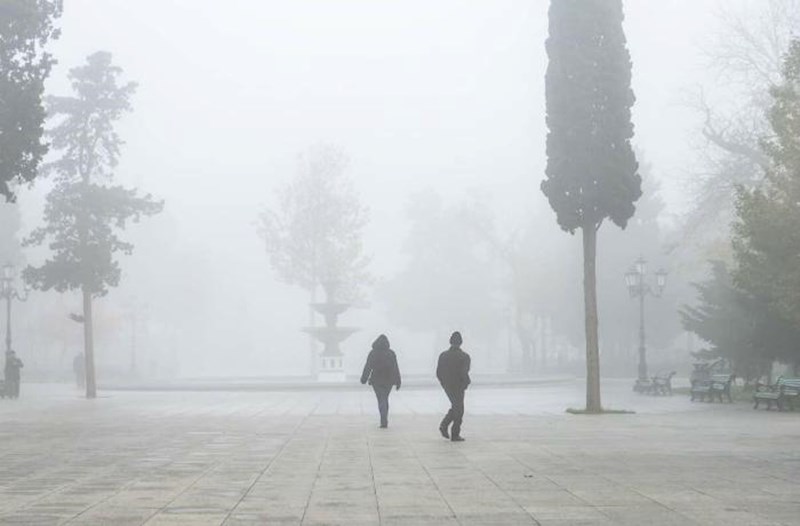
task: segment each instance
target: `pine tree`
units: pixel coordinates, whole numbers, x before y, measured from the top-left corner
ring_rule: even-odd
[[[735,284],[750,294],[766,298],[771,309],[800,330],[800,217],[800,40],[796,40],[791,45],[784,64],[783,83],[771,90],[773,102],[768,117],[773,136],[764,142],[764,149],[770,161],[763,183],[754,189],[738,188],[736,204],[737,220],[734,226],[733,248],[737,266],[734,273]],[[796,351],[792,355],[782,357],[785,361],[800,365],[800,353]]]
[[[115,123],[127,112],[131,110],[130,99],[136,88],[134,83],[118,84],[122,69],[112,64],[110,53],[98,52],[89,56],[86,65],[72,69],[69,75],[74,92],[73,96],[48,98],[49,111],[56,123],[49,133],[53,148],[60,154],[50,167],[55,172],[54,187],[47,196],[44,215],[44,225],[35,230],[25,243],[37,245],[47,243],[53,255],[42,265],[25,269],[25,278],[33,287],[42,290],[81,290],[83,302],[83,316],[79,318],[83,323],[85,349],[87,398],[96,397],[93,335],[92,300],[108,293],[109,288],[117,286],[121,277],[119,262],[115,258],[116,253],[130,254],[134,246],[118,236],[127,223],[161,211],[163,203],[154,200],[149,194],[142,196],[135,190],[112,184],[123,142],[114,129]]]
[[[720,261],[711,261],[711,274],[709,279],[692,284],[697,293],[697,301],[693,306],[685,305],[679,310],[684,329],[699,336],[709,346],[695,353],[698,358],[707,359],[724,358],[730,362],[733,372],[748,381],[768,373],[771,362],[776,359],[784,361],[795,352],[795,346],[800,336],[800,332],[772,309],[765,298],[752,295],[737,287],[726,264]]]
[[[622,25],[624,17],[621,0],[552,0],[549,12],[549,36],[546,46],[549,61],[546,77],[546,100],[548,133],[546,178],[541,187],[556,214],[559,227],[568,232],[582,231],[584,256],[584,287],[587,375],[586,411],[601,412],[596,275],[597,230],[607,218],[623,229],[635,211],[634,203],[641,195],[641,177],[637,174],[638,166],[630,141],[634,133],[630,111],[635,99],[631,86],[631,62]]]
[[[42,139],[46,114],[42,100],[45,82],[55,61],[44,49],[49,41],[58,37],[60,33],[53,23],[62,13],[62,0],[3,0],[0,4],[0,194],[8,200],[15,199],[10,183],[30,181],[37,175],[40,163],[48,148]]]

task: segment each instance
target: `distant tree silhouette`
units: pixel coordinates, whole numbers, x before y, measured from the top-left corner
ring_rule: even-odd
[[[316,301],[317,290],[322,287],[329,299],[352,302],[362,302],[365,297],[365,290],[372,280],[368,268],[371,259],[364,253],[362,237],[363,230],[368,222],[368,211],[361,203],[346,173],[348,159],[340,149],[330,145],[316,145],[299,156],[297,174],[279,190],[277,207],[263,209],[258,222],[258,231],[265,243],[271,266],[285,283],[302,287],[309,292],[312,303]],[[312,340],[311,347],[312,375],[316,363],[315,348]],[[313,309],[308,314],[313,325]]]
[[[402,245],[406,263],[400,271],[380,288],[380,295],[387,306],[387,315],[392,322],[415,331],[433,333],[439,344],[446,339],[454,327],[469,327],[473,340],[488,341],[503,327],[503,312],[499,306],[501,293],[497,270],[493,263],[495,257],[487,242],[483,231],[490,228],[491,217],[485,208],[468,204],[445,206],[438,194],[428,191],[412,195],[407,208],[409,232]]]
[[[367,269],[370,260],[363,252],[362,232],[368,221],[368,210],[361,204],[351,182],[346,175],[348,160],[342,151],[330,145],[319,145],[299,155],[297,175],[280,190],[278,207],[262,210],[259,223],[259,232],[265,241],[271,264],[286,283],[300,286],[310,291],[327,283],[336,283],[339,299],[362,300],[364,288],[371,280]]]
[[[759,2],[723,2],[719,4],[716,29],[710,28],[709,46],[703,50],[708,59],[707,67],[713,72],[714,85],[708,90],[701,89],[689,102],[702,118],[697,150],[699,155],[690,180],[694,201],[692,210],[684,217],[683,247],[688,246],[687,241],[693,241],[691,248],[702,253],[702,259],[724,259],[731,262],[730,226],[735,216],[735,199],[737,186],[752,188],[760,183],[763,171],[769,167],[769,160],[759,143],[771,133],[767,117],[771,103],[769,89],[782,81],[783,61],[793,38],[800,30],[800,2],[796,0],[763,0]],[[736,105],[725,105],[725,100],[736,100]]]

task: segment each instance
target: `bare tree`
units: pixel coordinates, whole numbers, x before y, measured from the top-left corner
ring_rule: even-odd
[[[766,114],[769,104],[769,88],[781,79],[781,66],[793,34],[800,32],[800,0],[721,1],[718,14],[719,28],[711,37],[704,51],[709,68],[717,75],[717,91],[709,93],[709,87],[700,87],[692,97],[691,104],[702,117],[698,147],[700,168],[692,173],[691,187],[694,197],[693,210],[686,222],[686,237],[707,241],[727,230],[733,215],[733,196],[738,185],[750,187],[759,183],[768,162],[759,145],[770,134]]]
[[[312,303],[316,301],[318,288],[322,288],[329,299],[356,302],[364,300],[365,288],[372,281],[367,269],[370,259],[363,253],[362,232],[368,221],[367,209],[362,206],[350,180],[346,175],[348,159],[340,149],[329,145],[318,145],[299,156],[296,176],[279,190],[277,207],[262,210],[258,224],[258,230],[265,243],[271,265],[284,282],[301,287],[309,292]],[[312,368],[316,361],[312,347]],[[313,324],[313,310],[309,318]]]

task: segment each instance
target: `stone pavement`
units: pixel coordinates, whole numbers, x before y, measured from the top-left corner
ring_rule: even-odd
[[[723,524],[730,525],[800,524],[800,414],[754,411],[747,405],[691,404],[684,395],[667,398],[638,397],[630,393],[630,382],[605,382],[605,406],[637,410],[635,415],[574,416],[562,413],[565,406],[580,406],[582,386],[577,382],[509,389],[476,389],[468,392],[464,443],[454,444],[440,438],[435,427],[446,406],[443,395],[433,390],[405,390],[392,395],[392,416],[389,430],[378,430],[374,398],[371,391],[231,393],[105,393],[95,401],[83,400],[65,387],[28,386],[18,402],[0,401],[0,524],[151,525],[261,524],[422,525],[612,524],[651,525]]]

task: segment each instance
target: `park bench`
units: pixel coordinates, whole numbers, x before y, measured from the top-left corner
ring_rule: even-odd
[[[789,378],[779,377],[774,385],[763,384],[757,383],[754,395],[754,409],[757,409],[761,402],[766,402],[768,411],[774,404],[780,412],[788,405],[790,409],[794,409],[795,401],[800,399],[800,378]]]
[[[675,370],[668,373],[660,373],[653,377],[651,383],[650,394],[657,395],[672,395],[671,379],[676,374]]]
[[[715,396],[721,403],[723,400],[723,396],[727,397],[728,401],[732,403],[731,386],[734,379],[734,374],[715,374],[704,380],[697,380],[693,382],[690,390],[691,396],[691,401],[699,400],[702,401],[707,399],[713,403]]]
[[[642,394],[651,392],[652,388],[652,379],[636,379],[633,387],[633,391]]]

